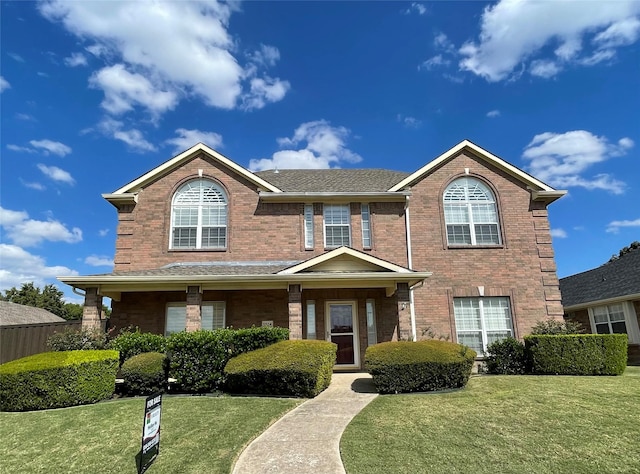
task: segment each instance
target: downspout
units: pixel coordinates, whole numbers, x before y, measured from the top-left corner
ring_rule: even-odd
[[[73,293],[74,293],[80,296],[86,296],[86,294],[84,293],[80,293],[76,287],[74,285],[72,288]]]
[[[412,270],[412,256],[411,235],[410,226],[409,203],[409,196],[406,196],[405,205],[405,222],[406,232],[407,252],[407,256],[408,268]],[[414,300],[413,287],[409,288],[410,306],[410,316],[412,336],[412,340],[415,342],[417,339],[416,319],[415,315]]]

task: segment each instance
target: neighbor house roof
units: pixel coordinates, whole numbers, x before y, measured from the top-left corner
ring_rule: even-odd
[[[64,322],[64,319],[44,309],[19,304],[5,301],[0,301],[0,326],[18,325],[40,323]]]
[[[563,307],[567,309],[589,306],[593,303],[626,298],[640,298],[640,249],[632,251],[613,261],[588,271],[560,279],[560,285]]]

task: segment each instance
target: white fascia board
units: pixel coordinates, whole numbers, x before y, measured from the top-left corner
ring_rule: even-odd
[[[280,189],[267,182],[250,171],[234,162],[201,142],[192,147],[169,160],[122,187],[112,193],[112,195],[117,195],[127,193],[134,193],[150,181],[166,174],[194,155],[199,152],[203,152],[209,155],[223,165],[241,175],[261,188],[276,193],[282,192]]]
[[[269,192],[260,192],[259,196],[262,201],[269,202],[305,202],[309,203],[316,202],[404,202],[407,196],[411,195],[410,191],[390,192],[383,192],[282,192],[277,193]]]
[[[586,309],[597,306],[619,303],[627,301],[631,301],[640,300],[640,293],[633,294],[616,297],[600,300],[591,301],[570,306],[564,306],[563,308],[565,312],[573,312]]]
[[[465,148],[470,150],[483,159],[502,169],[518,179],[543,191],[556,191],[553,188],[500,158],[484,149],[467,140],[464,140],[452,148],[451,148],[388,190],[390,192],[398,191],[410,185],[443,163],[450,159]]]

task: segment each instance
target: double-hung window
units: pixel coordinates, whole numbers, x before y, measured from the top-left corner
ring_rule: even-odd
[[[324,226],[325,248],[332,248],[351,245],[350,218],[350,207],[348,204],[342,205],[324,204]]]
[[[622,304],[615,304],[609,305],[594,307],[592,310],[594,327],[596,334],[610,334],[619,333],[626,334],[627,332],[624,309]]]
[[[305,249],[313,249],[314,245],[314,226],[313,219],[314,217],[313,204],[305,204],[304,207],[304,229]]]
[[[173,198],[172,205],[171,249],[225,249],[227,244],[227,198],[222,188],[211,180],[203,179],[197,179],[188,182],[179,188]]]
[[[369,204],[364,204],[364,202],[361,206],[361,216],[362,238],[362,244],[364,249],[369,249],[372,247],[371,226],[371,219],[370,208]]]
[[[473,349],[480,355],[485,354],[487,346],[493,342],[513,335],[513,330],[509,299],[505,297],[484,297],[480,298],[454,298],[454,311],[458,343],[463,344]]]
[[[221,329],[225,327],[226,311],[226,306],[224,301],[219,301],[215,302],[203,302],[201,305],[201,328],[205,330]],[[168,335],[186,330],[186,303],[169,303],[167,306],[165,331],[165,335]]]
[[[447,238],[448,245],[497,245],[501,243],[496,200],[491,190],[483,183],[477,179],[466,177],[454,180],[446,189],[443,198]]]

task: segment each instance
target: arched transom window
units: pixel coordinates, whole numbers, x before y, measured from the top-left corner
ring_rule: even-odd
[[[171,249],[215,249],[226,248],[227,242],[227,198],[222,188],[211,180],[203,179],[198,179],[188,182],[179,188],[173,197],[172,210]]]
[[[474,178],[465,177],[454,180],[446,189],[443,198],[448,245],[497,245],[501,243],[497,209],[495,198],[491,190],[482,182]]]

